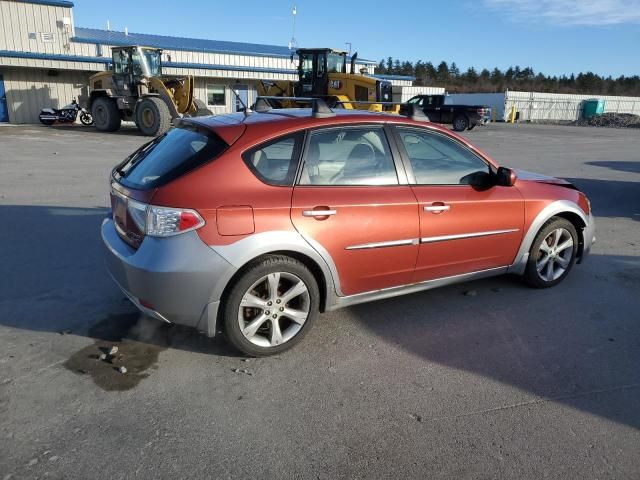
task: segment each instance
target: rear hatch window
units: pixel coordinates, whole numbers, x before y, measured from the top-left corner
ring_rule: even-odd
[[[182,124],[179,128],[175,128],[141,147],[114,169],[114,178],[125,187],[142,190],[157,188],[218,157],[228,146],[225,142],[209,129],[200,129],[190,125]]]

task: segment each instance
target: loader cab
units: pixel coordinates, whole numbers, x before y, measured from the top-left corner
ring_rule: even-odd
[[[162,76],[161,49],[156,49],[137,46],[130,46],[128,47],[116,47],[112,49],[113,71],[113,82],[117,90],[123,94],[136,91],[137,86],[143,78],[158,77]]]
[[[334,73],[347,73],[347,52],[330,49],[299,49],[296,52],[299,60],[298,69],[299,80],[296,86],[296,90],[295,94],[298,96],[323,96],[327,95],[329,83],[329,74]]]

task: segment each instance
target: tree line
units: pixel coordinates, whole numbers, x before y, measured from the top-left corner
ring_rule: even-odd
[[[375,72],[381,74],[412,76],[416,78],[414,85],[421,86],[434,86],[445,87],[448,92],[503,92],[507,89],[511,90],[602,95],[640,96],[640,76],[605,77],[591,72],[558,76],[551,76],[536,72],[530,67],[521,68],[520,66],[510,67],[503,71],[496,67],[492,70],[484,69],[478,72],[474,67],[470,67],[465,71],[461,71],[455,63],[440,62],[437,66],[430,62],[418,61],[414,63],[389,57],[380,61]]]

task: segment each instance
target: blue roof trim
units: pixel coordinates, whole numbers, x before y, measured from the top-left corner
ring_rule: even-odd
[[[272,56],[284,58],[289,58],[292,52],[286,46],[266,45],[236,42],[176,37],[136,33],[129,32],[126,36],[123,32],[77,27],[72,41],[82,43],[98,43],[117,46],[140,45],[172,50],[232,54],[246,54],[260,56]]]
[[[73,8],[74,4],[70,1],[62,0],[13,0],[22,3],[38,4],[40,5],[53,6],[69,8]]]
[[[163,62],[163,66],[171,68],[199,69],[229,71],[270,73],[277,74],[296,74],[296,69],[282,69],[261,67],[239,66],[233,66],[210,64],[167,62]],[[76,62],[109,64],[112,58],[106,57],[88,57],[59,54],[55,54],[27,52],[0,50],[0,57],[22,58],[48,60],[72,61]]]
[[[58,54],[41,53],[16,51],[0,50],[0,57],[2,57],[36,59],[49,60],[55,60],[79,62],[90,63],[101,63],[106,64],[111,62],[111,59],[107,57],[89,57]]]
[[[107,45],[120,46],[139,45],[159,48],[167,50],[247,55],[265,57],[289,58],[294,51],[285,46],[270,45],[201,39],[134,33],[130,32],[126,35],[122,32],[88,28],[75,27],[75,35],[71,40],[78,43],[98,43]],[[357,59],[363,64],[377,65],[377,62],[363,59]]]
[[[385,80],[396,80],[415,81],[416,77],[412,76],[394,75],[380,74],[377,74],[373,75],[369,75],[375,78],[377,78]]]
[[[282,69],[263,67],[233,66],[210,64],[189,63],[171,62],[162,62],[163,67],[175,68],[196,69],[231,71],[262,72],[260,73],[289,74],[296,74],[298,70],[292,69]]]

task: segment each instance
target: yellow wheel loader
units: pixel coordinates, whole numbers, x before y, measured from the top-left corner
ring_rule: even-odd
[[[355,68],[357,53],[352,56],[350,64],[350,73],[347,73],[347,53],[341,50],[326,49],[298,49],[296,53],[298,57],[298,81],[277,81],[271,82],[263,81],[258,84],[258,96],[263,97],[305,97],[322,98],[330,108],[339,107],[350,109],[359,109],[373,111],[390,111],[394,113],[399,113],[399,105],[384,105],[388,102],[392,102],[392,83],[369,76],[364,72],[355,73]],[[268,102],[275,107],[285,108],[295,106],[293,100],[285,100],[279,101],[272,98]]]
[[[139,130],[145,135],[152,136],[161,135],[170,129],[172,120],[183,116],[212,115],[204,103],[193,98],[194,80],[191,75],[180,78],[166,78],[162,76],[161,49],[136,46],[112,47],[112,70],[98,73],[90,77],[90,89],[88,107],[94,119],[94,124],[98,130],[111,132],[119,129],[122,121],[134,121]]]

